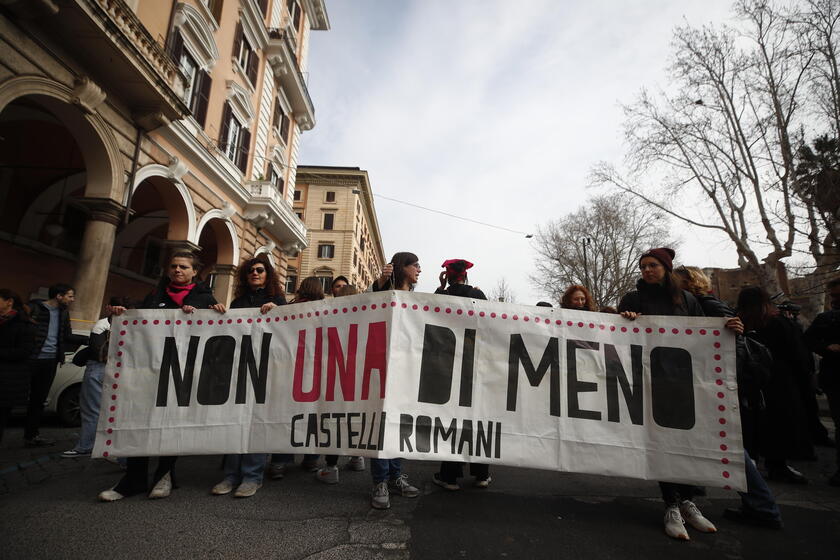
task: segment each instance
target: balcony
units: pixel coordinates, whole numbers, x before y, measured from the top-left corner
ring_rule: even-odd
[[[315,126],[314,108],[305,79],[300,71],[296,55],[295,42],[294,38],[287,29],[269,29],[269,39],[265,52],[267,60],[291,104],[294,118],[301,130],[309,130]]]
[[[245,204],[244,217],[252,222],[256,227],[267,230],[279,240],[287,250],[294,247],[301,249],[307,247],[306,228],[274,184],[268,181],[249,181],[244,184],[250,195],[250,200]]]
[[[47,36],[82,64],[83,69],[104,91],[129,107],[139,123],[149,130],[186,116],[190,113],[182,99],[184,92],[184,77],[159,43],[150,34],[131,8],[122,0],[63,0],[52,3],[58,8],[49,17],[30,18],[29,22],[45,31]]]

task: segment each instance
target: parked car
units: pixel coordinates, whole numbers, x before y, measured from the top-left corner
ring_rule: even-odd
[[[80,426],[80,392],[85,367],[75,366],[72,362],[74,354],[87,346],[83,346],[75,351],[66,353],[65,363],[58,366],[56,375],[45,402],[45,411],[49,413],[55,413],[63,425],[68,426]]]

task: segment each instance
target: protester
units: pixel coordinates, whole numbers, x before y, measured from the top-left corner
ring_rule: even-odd
[[[805,339],[810,349],[821,357],[819,372],[819,385],[826,395],[835,429],[835,443],[837,447],[836,464],[837,469],[828,481],[831,486],[840,486],[840,277],[830,281],[827,286],[830,298],[830,310],[819,314],[805,332]]]
[[[739,294],[737,304],[738,315],[743,321],[746,331],[753,332],[756,339],[769,349],[772,355],[772,374],[765,390],[766,410],[759,432],[759,450],[764,457],[770,479],[790,483],[804,484],[808,481],[800,472],[787,464],[787,460],[796,455],[800,440],[809,441],[805,415],[797,386],[796,378],[803,369],[802,356],[794,342],[797,335],[793,326],[787,321],[781,318],[765,290],[759,287],[744,287]]]
[[[10,411],[14,406],[27,402],[30,385],[30,376],[29,359],[35,347],[35,327],[18,295],[7,289],[0,289],[0,440],[2,442],[3,434]]]
[[[643,277],[637,282],[637,289],[623,296],[617,309],[626,319],[634,319],[641,315],[692,316],[704,316],[701,306],[693,295],[681,289],[679,279],[673,275],[673,266],[674,250],[666,247],[649,250],[641,256],[638,263]],[[692,500],[697,493],[696,486],[667,482],[659,482],[662,498],[666,505],[664,524],[666,534],[675,539],[690,540],[684,524],[686,521],[697,530],[704,532],[716,532],[716,527],[704,517]]]
[[[30,363],[30,392],[24,436],[25,447],[41,447],[54,445],[55,441],[44,438],[39,435],[40,422],[45,400],[55,377],[58,364],[64,364],[67,346],[86,344],[87,337],[72,334],[70,323],[69,308],[75,300],[74,288],[66,284],[57,284],[49,287],[49,300],[34,300],[30,302],[30,314],[35,323],[35,344]]]
[[[234,293],[235,298],[230,305],[230,309],[259,308],[261,314],[266,314],[278,306],[287,304],[277,273],[266,257],[259,255],[244,261],[238,268]],[[234,492],[233,497],[244,498],[253,496],[262,487],[263,475],[268,457],[266,453],[250,453],[246,454],[226,454],[224,460],[224,479],[213,487],[211,491],[212,495],[225,495]]]
[[[571,284],[565,291],[561,299],[561,307],[565,309],[589,311],[596,311],[597,308],[589,290],[584,286],[576,284]]]
[[[376,509],[390,509],[390,502],[389,481],[393,491],[398,492],[405,497],[413,498],[419,496],[419,490],[410,484],[406,475],[402,473],[402,463],[400,458],[390,459],[377,458],[370,461],[373,486],[371,497],[371,506]],[[418,257],[411,252],[399,252],[394,255],[391,260],[383,269],[379,277],[374,282],[373,291],[391,290],[411,291],[418,280],[421,270]]]
[[[129,309],[135,307],[128,298],[115,297],[110,299],[107,309],[107,316],[95,323],[91,331],[89,345],[84,349],[79,351],[84,353],[83,359],[86,364],[80,394],[80,406],[81,426],[78,441],[73,448],[60,454],[65,458],[90,457],[95,442],[96,432],[99,416],[103,380],[107,358],[108,344],[113,308],[118,307]],[[74,362],[79,358],[78,354],[74,358]]]
[[[338,463],[339,455],[325,455],[326,466],[319,469],[316,474],[316,478],[320,481],[327,484],[337,484],[339,481]],[[341,297],[359,294],[358,289],[354,286],[346,283],[342,286],[336,289],[336,283],[345,277],[339,276],[333,283],[331,290],[334,297]],[[354,471],[363,471],[365,467],[364,464],[364,458],[360,456],[352,456],[347,463],[347,469]]]
[[[295,297],[290,303],[293,304],[324,300],[325,296],[321,279],[311,276],[302,280],[296,292]],[[271,457],[271,461],[269,465],[269,477],[274,480],[281,479],[285,476],[285,464],[293,462],[294,458],[292,454],[285,453],[281,454],[274,453]],[[317,472],[319,469],[318,462],[319,454],[305,454],[300,467],[307,472]]]
[[[682,289],[692,293],[698,300],[706,316],[732,318],[731,327],[738,337],[736,342],[737,346],[736,372],[739,390],[740,413],[744,435],[745,446],[745,472],[748,492],[739,492],[742,502],[741,508],[727,508],[724,512],[724,517],[734,521],[776,529],[781,529],[783,525],[779,509],[772,492],[760,474],[748,451],[749,427],[758,424],[754,418],[761,404],[754,399],[749,388],[754,381],[748,379],[746,350],[743,338],[743,324],[730,307],[711,293],[711,281],[700,268],[682,265],[674,270],[676,276],[680,279]]]
[[[445,269],[443,276],[449,287],[440,286],[434,293],[483,300],[487,299],[482,291],[469,285],[467,271],[474,266],[471,262],[461,259],[446,260],[441,266]],[[457,479],[463,477],[463,462],[451,461],[442,461],[438,473],[433,474],[433,483],[450,491],[460,490]],[[475,479],[474,485],[479,488],[488,488],[492,481],[487,464],[470,463],[470,473]]]
[[[545,301],[540,301],[535,304],[535,305],[539,307],[546,307],[551,308],[554,306],[550,303]]]
[[[334,297],[338,297],[342,289],[349,285],[348,279],[344,276],[340,275],[333,280],[330,289],[331,295]]]
[[[198,257],[191,252],[179,251],[172,255],[157,287],[144,300],[140,308],[145,309],[179,309],[188,314],[200,309],[212,309],[220,313],[225,313],[225,306],[217,302],[209,288],[196,280],[201,267]],[[148,475],[149,457],[129,457],[127,461],[127,472],[116,486],[99,494],[99,500],[109,502],[118,500],[140,493],[145,493],[148,488]],[[168,497],[176,483],[174,469],[177,456],[163,456],[158,459],[158,465],[152,480],[154,486],[147,497],[155,499]],[[118,316],[125,312],[125,307],[112,307],[113,315]]]

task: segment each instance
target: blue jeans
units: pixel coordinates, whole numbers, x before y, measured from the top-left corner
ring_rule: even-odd
[[[80,394],[80,407],[81,425],[79,439],[73,450],[81,453],[90,453],[94,445],[100,409],[103,379],[105,371],[105,363],[94,361],[88,361],[84,372]]]
[[[225,479],[234,484],[238,484],[242,482],[250,482],[261,484],[263,479],[263,474],[268,455],[256,453],[254,454],[229,454],[225,455],[224,467]]]
[[[375,484],[385,481],[397,479],[401,474],[401,459],[378,459],[374,458],[370,460],[370,466],[373,482]]]
[[[741,497],[743,509],[757,513],[763,517],[781,520],[781,515],[772,492],[763,478],[747,452],[745,450],[745,472],[748,490],[746,493],[739,493]]]

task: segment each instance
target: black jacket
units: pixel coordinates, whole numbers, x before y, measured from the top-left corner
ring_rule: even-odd
[[[12,407],[27,401],[30,382],[28,360],[34,351],[36,330],[35,324],[17,315],[0,324],[0,408]]]
[[[51,314],[44,300],[32,300],[29,304],[31,317],[35,323],[35,333],[34,346],[30,357],[37,358],[40,353],[48,333]],[[59,307],[59,327],[57,344],[56,361],[64,364],[65,352],[69,351],[68,346],[77,346],[87,343],[88,338],[82,335],[74,335],[71,328],[69,312],[66,308]]]
[[[209,307],[218,303],[214,297],[211,290],[202,283],[197,283],[184,299],[183,305],[188,305],[200,309],[208,309]],[[145,298],[140,308],[145,309],[179,309],[182,307],[172,300],[166,291],[166,284],[158,287]]]
[[[446,289],[438,288],[435,290],[435,294],[440,294],[477,299],[485,300],[487,299],[485,295],[482,291],[467,284],[455,284],[453,285],[449,285]]]
[[[618,312],[630,311],[647,315],[682,316],[705,316],[703,309],[695,297],[687,291],[683,291],[683,300],[681,304],[677,305],[673,302],[670,295],[663,285],[655,284],[649,284],[640,279],[637,283],[637,290],[631,292],[622,297],[618,308]]]
[[[281,294],[273,298],[269,297],[263,287],[256,290],[250,290],[241,296],[234,299],[230,305],[230,309],[245,308],[257,308],[267,303],[273,303],[277,305],[284,305],[287,303],[284,296]]]
[[[822,388],[831,388],[840,386],[840,353],[828,351],[827,347],[831,344],[840,344],[840,310],[831,310],[819,314],[804,333],[805,340],[810,350],[821,356],[819,381]]]

